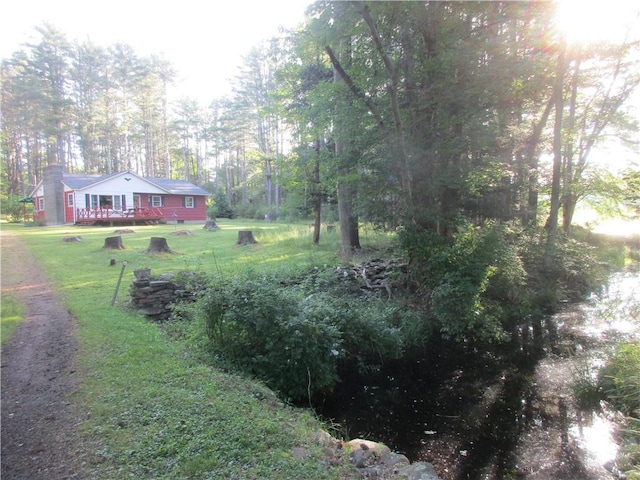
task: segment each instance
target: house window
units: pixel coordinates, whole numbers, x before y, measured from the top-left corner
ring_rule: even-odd
[[[45,209],[44,204],[44,198],[42,197],[40,198],[38,198],[38,209],[39,211],[43,211]]]
[[[123,208],[120,195],[114,195],[113,198],[113,209],[116,210],[122,210]]]
[[[185,208],[195,208],[195,201],[194,197],[188,196],[186,197],[184,197],[184,204]]]
[[[113,207],[113,197],[110,195],[100,195],[99,198],[99,205],[101,209],[112,209]]]
[[[72,207],[74,206],[74,197],[73,193],[69,193],[67,196],[67,206]]]
[[[156,195],[152,195],[151,198],[151,206],[154,207],[162,207],[162,196]]]

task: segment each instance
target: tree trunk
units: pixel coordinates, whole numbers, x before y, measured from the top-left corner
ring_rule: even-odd
[[[273,203],[272,196],[273,198],[272,169],[272,164],[271,159],[267,157],[265,160],[265,185],[267,204],[267,213],[265,217],[266,221],[270,222],[274,220],[273,215]]]
[[[256,244],[257,242],[254,238],[252,232],[253,231],[238,231],[238,238],[237,245]]]
[[[524,155],[524,160],[526,164],[526,175],[524,179],[525,185],[525,192],[521,209],[521,220],[524,227],[537,226],[538,192],[538,185],[539,181],[538,174],[538,163],[536,155],[542,134],[554,105],[554,96],[552,95],[546,105],[542,115],[538,123],[533,126],[533,130],[526,143]]]
[[[349,258],[354,250],[359,250],[361,247],[359,240],[358,218],[353,212],[352,205],[354,196],[352,186],[345,182],[338,185],[338,205],[342,253],[345,258]],[[343,174],[348,175],[348,169]]]
[[[563,211],[563,220],[562,224],[564,233],[569,234],[577,198],[575,191],[574,164],[574,159],[575,153],[574,148],[574,144],[576,136],[576,107],[578,92],[578,87],[581,59],[580,55],[578,55],[571,80],[571,92],[569,104],[569,113],[567,129],[568,133],[565,155],[565,165],[563,183],[563,187],[564,191],[562,199]]]
[[[354,191],[349,179],[351,158],[345,158],[346,145],[348,141],[341,137],[347,129],[342,129],[340,123],[345,121],[339,113],[336,119],[337,129],[342,130],[335,142],[335,156],[340,167],[337,191],[342,256],[349,258],[355,249],[360,249],[358,226],[358,219],[353,212]],[[341,66],[338,58],[332,57],[333,71],[333,82],[344,82],[354,87],[348,76]],[[344,64],[350,64],[351,54],[348,38],[341,38],[340,43],[340,50],[339,55],[345,60]],[[337,1],[336,8],[338,13],[344,7]],[[343,105],[341,109],[346,110],[349,106]],[[328,53],[332,54],[331,50],[327,49]]]
[[[564,104],[563,99],[565,63],[565,54],[566,48],[564,42],[559,53],[554,90],[555,104],[555,116],[553,146],[554,156],[552,174],[552,186],[550,202],[550,212],[545,226],[548,232],[547,251],[547,258],[550,259],[550,253],[555,246],[558,226],[558,217],[560,205],[561,184],[562,148],[562,128],[563,110]]]
[[[162,237],[151,237],[149,246],[145,253],[169,253],[173,254],[175,252],[169,248],[166,238]]]
[[[322,193],[320,183],[320,139],[315,139],[315,160],[314,167],[313,190],[314,214],[314,223],[313,244],[319,244],[320,239],[321,219],[322,197]]]
[[[105,238],[105,243],[104,241],[103,249],[116,249],[120,250],[125,249],[125,248],[122,241],[122,237],[120,236],[112,236],[114,237],[109,237]]]

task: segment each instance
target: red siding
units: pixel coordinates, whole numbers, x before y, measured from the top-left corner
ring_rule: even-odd
[[[193,196],[195,203],[195,208],[188,208],[184,207],[184,196],[180,195],[162,195],[164,204],[160,209],[164,214],[164,221],[206,221],[206,196]],[[68,194],[72,192],[68,191],[64,193],[64,201],[65,223],[75,223],[75,206],[68,206]],[[37,211],[38,201],[38,197],[35,200],[36,211],[34,213],[34,220],[45,220],[45,210]],[[145,198],[143,194],[143,203],[148,203]]]
[[[39,210],[40,199],[41,199],[45,198],[42,196],[36,196],[34,199],[35,203],[34,204],[34,220],[43,221],[45,220],[45,211],[43,210]]]
[[[64,207],[65,223],[75,223],[75,215],[74,217],[75,206],[73,205],[69,206],[69,202],[68,198],[70,194],[72,194],[73,193],[69,191],[65,191],[64,194]]]
[[[163,195],[164,204],[161,210],[164,212],[164,221],[206,221],[206,196],[193,196],[195,203],[195,208],[184,208],[184,196],[180,195]]]

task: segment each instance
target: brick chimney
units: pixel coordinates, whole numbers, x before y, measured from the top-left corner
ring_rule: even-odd
[[[60,225],[65,223],[64,210],[64,198],[63,175],[64,167],[59,164],[56,164],[45,167],[43,181],[45,212],[45,220],[47,225]]]

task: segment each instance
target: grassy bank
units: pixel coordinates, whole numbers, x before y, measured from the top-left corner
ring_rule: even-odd
[[[269,269],[278,266],[336,262],[337,239],[329,236],[319,248],[312,246],[308,226],[261,225],[227,222],[218,232],[208,232],[189,226],[132,227],[135,233],[121,234],[126,250],[106,251],[102,249],[106,237],[115,235],[113,228],[74,227],[14,228],[46,270],[49,278],[63,294],[64,302],[77,318],[80,346],[76,369],[83,379],[74,397],[80,419],[80,444],[86,446],[80,453],[88,477],[104,479],[137,478],[169,479],[196,478],[284,478],[317,479],[349,478],[345,464],[329,465],[322,448],[311,440],[315,432],[323,426],[310,413],[281,404],[273,394],[259,383],[207,367],[193,358],[180,341],[169,340],[159,327],[126,308],[128,287],[134,269],[150,267],[154,274],[184,270],[231,273],[248,269]],[[152,236],[166,237],[169,245],[176,253],[150,256],[144,252]],[[259,244],[243,247],[236,246],[237,231],[251,229]],[[110,305],[124,260],[127,265],[115,308]],[[180,229],[192,230],[193,236],[179,236],[173,234]],[[81,242],[63,242],[65,236],[81,236]]]

